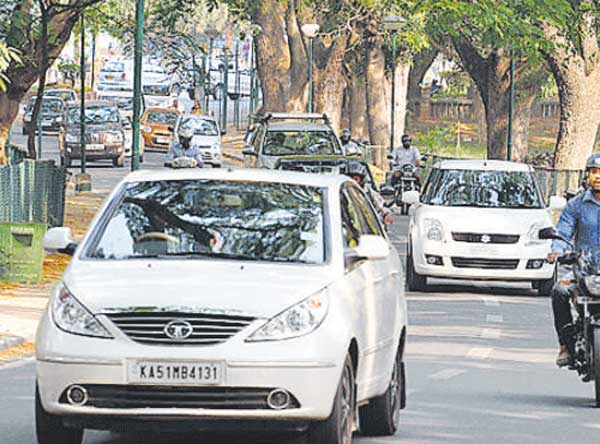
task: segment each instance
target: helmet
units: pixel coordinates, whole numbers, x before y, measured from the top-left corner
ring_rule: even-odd
[[[346,138],[350,139],[351,137],[351,133],[349,129],[343,129],[340,134],[340,138]]]
[[[412,141],[412,139],[410,135],[407,134],[403,134],[401,138],[402,143],[409,142],[407,143],[411,143]]]
[[[348,163],[347,168],[347,175],[356,181],[359,185],[363,186],[365,179],[367,175],[366,166],[359,162],[354,161]]]
[[[586,163],[586,170],[588,170],[592,168],[600,168],[600,151],[596,153],[592,154],[588,159]]]
[[[179,142],[183,144],[184,140],[188,142],[192,139],[194,133],[192,129],[188,127],[180,127],[177,134],[179,139]]]

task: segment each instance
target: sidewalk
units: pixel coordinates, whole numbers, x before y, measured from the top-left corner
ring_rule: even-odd
[[[66,255],[55,254],[44,257],[42,281],[38,284],[21,284],[0,281],[0,364],[24,356],[32,355],[34,351],[34,342],[37,325],[46,307],[48,300],[57,281],[62,275],[68,264],[70,257]],[[74,239],[82,238],[91,220],[107,195],[99,193],[83,193],[76,196],[71,183],[67,189],[65,213],[65,226],[71,227]],[[233,132],[223,136],[223,154],[226,159],[237,164],[242,164],[241,148],[243,144],[244,132]]]

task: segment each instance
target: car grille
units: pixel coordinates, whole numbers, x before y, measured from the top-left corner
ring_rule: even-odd
[[[85,138],[86,142],[86,143],[90,143],[94,144],[99,143],[105,143],[105,141],[106,135],[102,133],[93,133],[89,134],[86,134]]]
[[[499,259],[477,258],[451,257],[451,260],[454,267],[461,268],[491,269],[516,269],[519,263],[519,259]]]
[[[520,237],[519,235],[497,234],[473,233],[460,233],[452,232],[452,237],[454,241],[459,242],[478,243],[501,244],[514,244],[518,242]],[[482,239],[483,236],[489,236],[489,242],[483,242]]]
[[[213,159],[212,154],[209,152],[203,152],[202,155],[202,159],[205,161],[209,161]]]
[[[213,345],[223,343],[253,322],[256,318],[244,316],[217,314],[164,312],[148,312],[144,313],[129,313],[107,314],[108,318],[131,339],[140,343],[152,345],[180,345],[184,346]],[[188,322],[194,328],[192,333],[187,339],[175,340],[168,337],[165,332],[165,326],[175,320]]]
[[[267,403],[268,394],[275,388],[233,387],[193,387],[159,386],[113,385],[90,384],[81,386],[86,389],[88,397],[85,406],[101,408],[121,408],[125,409],[144,408],[192,408],[215,409],[249,409],[253,410],[270,409]],[[291,395],[291,402],[287,408],[300,408],[299,402]],[[60,396],[60,403],[68,404],[67,395],[67,390]]]

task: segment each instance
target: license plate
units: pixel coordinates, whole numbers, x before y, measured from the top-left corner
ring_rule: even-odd
[[[107,78],[106,79],[109,81],[113,80],[114,78],[114,76],[109,75],[105,77]]]
[[[168,137],[156,137],[156,143],[167,144],[170,142],[170,138]]]
[[[476,257],[492,257],[498,255],[499,251],[497,247],[492,245],[478,244],[469,247],[469,253]]]
[[[100,151],[104,150],[104,145],[102,144],[86,144],[86,150],[91,151]]]
[[[48,127],[52,126],[52,122],[50,121],[42,121],[42,127]]]
[[[188,384],[193,385],[214,385],[221,384],[223,380],[223,364],[219,362],[180,362],[158,361],[127,361],[127,377],[128,383],[135,383],[162,384],[169,385],[173,384],[184,385]]]

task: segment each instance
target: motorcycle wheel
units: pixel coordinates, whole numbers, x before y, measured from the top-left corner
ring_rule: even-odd
[[[600,408],[600,328],[594,328],[593,331],[592,358],[592,363],[593,367],[592,370],[594,375],[595,395],[595,406]]]

